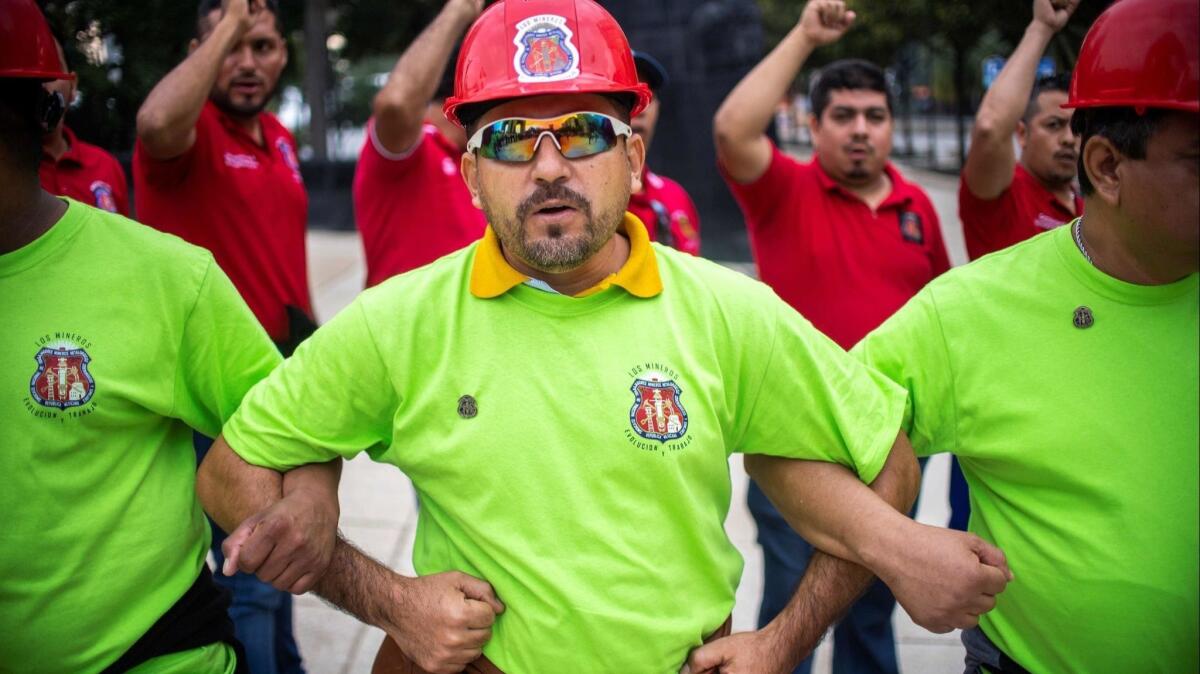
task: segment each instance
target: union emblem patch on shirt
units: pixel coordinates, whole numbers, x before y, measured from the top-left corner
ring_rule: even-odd
[[[72,348],[74,345],[59,345],[41,348],[35,356],[37,368],[30,382],[30,393],[34,401],[43,406],[52,408],[63,409],[85,405],[92,397],[95,389],[95,382],[88,369],[91,358],[83,348]]]
[[[530,17],[518,23],[514,43],[517,48],[514,58],[514,67],[520,82],[548,82],[577,78],[579,74],[579,52],[572,42],[573,32],[568,28],[566,18],[556,15],[544,14]]]
[[[642,438],[658,441],[664,443],[681,437],[687,432],[688,416],[680,400],[682,393],[680,386],[673,381],[656,372],[648,372],[635,379],[631,387],[634,399],[629,415],[633,431]]]
[[[114,213],[118,210],[111,185],[104,181],[98,180],[90,184],[89,189],[93,195],[94,199],[94,205],[103,210]]]

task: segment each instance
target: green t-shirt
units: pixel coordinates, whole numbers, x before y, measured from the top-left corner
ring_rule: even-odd
[[[982,259],[937,279],[854,349],[854,353],[908,389],[911,402],[905,425],[919,454],[956,453],[969,486],[972,509],[969,529],[1003,549],[1016,578],[980,622],[985,633],[1007,654],[1030,671],[1042,673],[1195,672],[1198,667],[1198,570],[1200,566],[1198,395],[1198,275],[1164,286],[1135,286],[1107,276],[1086,262],[1074,245],[1068,225]],[[1090,310],[1092,326],[1075,327],[1079,307]]]
[[[223,432],[231,445],[249,463],[280,469],[367,451],[375,460],[395,465],[411,478],[422,500],[412,562],[421,575],[456,569],[489,581],[507,606],[484,653],[505,672],[678,672],[688,651],[729,617],[743,562],[722,527],[731,500],[727,456],[736,450],[839,462],[870,482],[881,469],[897,433],[904,408],[904,392],[841,351],[763,285],[703,260],[654,246],[665,290],[650,298],[635,297],[616,285],[584,298],[565,297],[520,284],[493,300],[475,297],[467,290],[476,245],[366,291],[251,392]]]
[[[70,201],[65,216],[39,239],[0,258],[0,449],[0,474],[5,475],[0,506],[0,669],[23,672],[96,672],[116,660],[192,585],[204,561],[211,535],[194,492],[195,463],[192,428],[214,436],[253,383],[265,376],[280,360],[272,344],[209,253],[117,215]],[[151,660],[142,671],[232,672],[232,653],[222,646]]]

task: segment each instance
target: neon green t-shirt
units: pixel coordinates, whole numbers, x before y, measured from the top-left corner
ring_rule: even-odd
[[[6,513],[0,529],[0,669],[23,672],[96,672],[115,661],[192,585],[203,565],[211,534],[194,493],[195,471],[192,428],[214,436],[248,389],[280,361],[273,345],[208,252],[121,217],[70,201],[65,216],[36,241],[0,257],[0,445],[0,512]],[[232,650],[220,645],[148,661],[139,671],[232,672]]]
[[[1029,671],[1052,674],[1197,671],[1198,607],[1200,565],[1198,391],[1198,275],[1162,287],[1135,286],[1107,276],[1086,262],[1073,243],[1070,226],[1063,226],[947,274],[932,283],[852,351],[909,390],[911,403],[905,425],[919,454],[952,452],[959,457],[971,494],[970,530],[1003,548],[1015,578],[980,624],[995,644]]]
[[[836,461],[871,482],[883,466],[903,414],[904,392],[841,351],[763,285],[714,264],[655,245],[664,290],[650,298],[638,297],[615,285],[584,298],[570,298],[520,284],[497,297],[485,300],[468,292],[475,245],[363,293],[250,393],[223,432],[230,444],[249,463],[280,469],[366,451],[376,460],[397,466],[411,478],[422,500],[412,562],[422,576],[454,569],[488,580],[506,606],[483,653],[505,672],[678,672],[688,652],[729,617],[743,562],[723,529],[732,490],[726,459],[735,451]]]

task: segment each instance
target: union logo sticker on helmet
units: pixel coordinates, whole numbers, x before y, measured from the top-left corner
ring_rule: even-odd
[[[557,15],[544,14],[530,17],[518,23],[514,43],[517,49],[514,58],[514,66],[520,82],[546,82],[572,79],[579,76],[579,53],[572,41],[573,35],[565,18]]]

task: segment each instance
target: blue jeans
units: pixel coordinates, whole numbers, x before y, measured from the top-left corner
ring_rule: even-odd
[[[952,455],[952,463],[950,471],[949,492],[950,518],[948,528],[966,532],[971,509],[967,484],[957,457]]]
[[[219,572],[225,560],[220,546],[226,537],[225,533],[209,519],[212,532],[212,551],[216,561],[217,571],[214,575],[215,582],[232,592],[232,603],[229,610],[238,640],[244,645],[248,669],[251,674],[304,674],[304,668],[293,636],[292,615],[292,595],[261,581],[251,574],[240,572],[229,578]],[[194,439],[198,466],[214,441],[196,432]]]
[[[898,664],[891,619],[896,602],[889,589],[881,581],[875,581],[834,630],[833,674],[898,674]],[[763,549],[764,567],[764,587],[759,616],[759,628],[765,626],[784,608],[792,596],[814,551],[813,547],[796,533],[773,506],[755,482],[751,479],[747,499],[749,508],[758,526],[758,540]],[[810,674],[813,660],[809,656],[795,668],[794,674]]]

